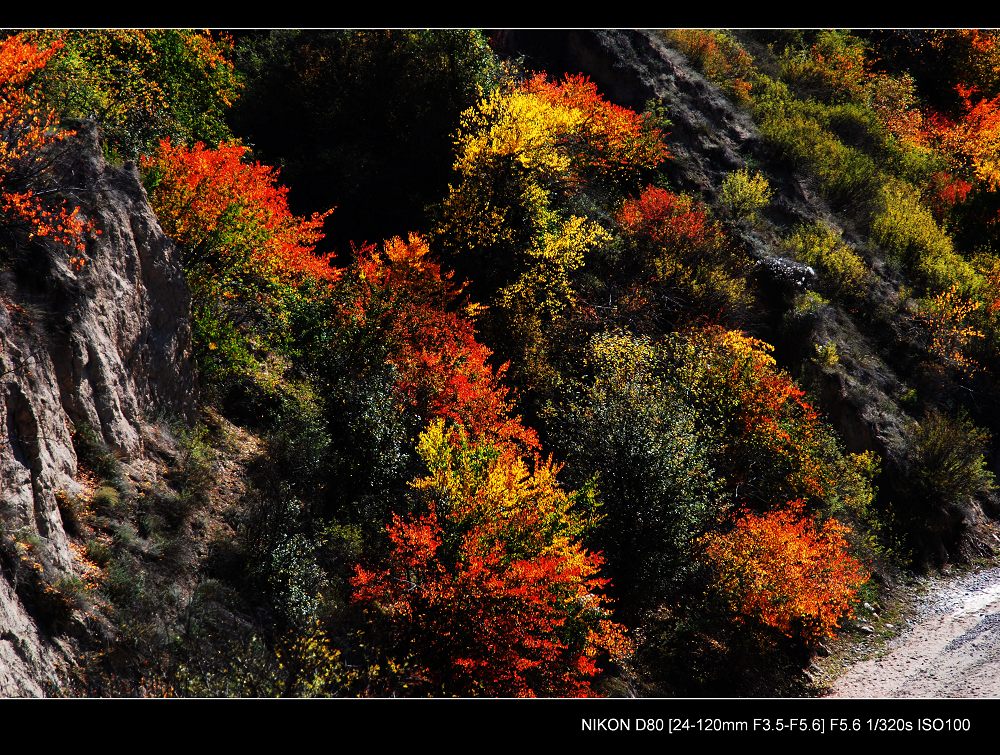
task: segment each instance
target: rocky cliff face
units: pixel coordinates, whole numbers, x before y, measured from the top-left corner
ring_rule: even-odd
[[[176,249],[159,228],[134,167],[114,168],[105,163],[94,128],[82,127],[59,165],[60,181],[101,232],[87,247],[85,268],[74,273],[64,249],[16,248],[0,255],[0,305],[0,485],[0,532],[9,544],[15,538],[32,542],[33,557],[50,569],[71,573],[74,566],[57,498],[80,490],[73,434],[88,426],[134,474],[142,474],[146,441],[159,418],[188,414],[193,406],[194,378],[190,360],[189,298]],[[46,683],[54,682],[69,653],[67,642],[46,635],[19,594],[9,558],[0,560],[0,696],[42,694]]]

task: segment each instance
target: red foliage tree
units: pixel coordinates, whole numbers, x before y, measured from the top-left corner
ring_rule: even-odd
[[[501,383],[506,364],[494,370],[489,363],[492,351],[476,340],[472,318],[476,307],[465,307],[465,315],[456,311],[462,290],[452,282],[452,274],[442,272],[440,265],[430,260],[427,241],[413,233],[406,241],[397,237],[386,242],[381,250],[369,245],[357,250],[352,274],[356,285],[356,296],[351,315],[366,319],[376,318],[392,346],[391,362],[399,369],[399,388],[407,404],[427,418],[442,417],[459,423],[472,435],[518,442],[527,448],[538,448],[537,434],[512,415],[513,406],[508,389]]]
[[[658,187],[648,186],[638,197],[625,201],[616,218],[625,233],[631,236],[645,237],[655,244],[678,250],[712,246],[722,242],[724,233],[720,226],[709,219],[704,208],[697,206],[691,197],[674,193]]]
[[[754,619],[789,636],[798,636],[811,643],[832,635],[842,618],[853,615],[852,604],[859,588],[869,577],[859,561],[849,555],[845,536],[851,529],[832,518],[821,523],[806,513],[803,501],[792,501],[785,508],[760,514],[744,511],[730,532],[710,534],[703,539],[705,559],[715,568],[718,588],[727,596],[733,609],[743,616]]]
[[[307,277],[323,281],[335,280],[339,272],[330,266],[332,254],[316,255],[314,246],[323,238],[322,225],[332,210],[303,218],[292,215],[287,202],[288,188],[277,184],[278,172],[269,166],[244,161],[249,149],[237,143],[220,143],[217,148],[208,148],[200,141],[192,147],[175,145],[166,139],[161,141],[155,154],[141,158],[141,165],[148,173],[153,205],[164,230],[196,256],[209,254],[219,258],[222,267],[250,272],[278,284],[295,283]]]
[[[990,190],[1000,188],[1000,96],[990,98],[978,97],[976,88],[958,84],[955,88],[961,100],[962,113],[958,119],[952,119],[939,114],[932,114],[929,119],[929,128],[935,143],[950,159],[953,169],[984,183]]]
[[[43,50],[15,35],[0,42],[0,210],[7,221],[26,229],[30,238],[47,238],[79,252],[85,251],[85,235],[92,230],[92,225],[81,218],[78,207],[68,209],[65,203],[53,203],[43,198],[39,191],[52,166],[52,148],[59,142],[73,135],[73,131],[59,130],[56,112],[44,107],[30,85],[33,79],[46,65],[58,48],[56,44]],[[83,264],[83,258],[75,256],[71,261],[78,270]]]
[[[426,514],[405,519],[395,515],[388,529],[391,550],[385,567],[373,570],[357,567],[352,581],[355,600],[379,609],[389,636],[389,652],[394,666],[409,669],[408,685],[416,693],[509,696],[589,696],[601,653],[620,656],[630,651],[623,628],[611,621],[600,591],[608,582],[597,575],[603,559],[584,550],[576,536],[580,523],[572,508],[576,497],[557,486],[553,464],[537,460],[531,471],[513,447],[469,441],[462,432],[447,433],[438,421],[422,436],[419,449],[430,473],[413,484],[431,498]]]

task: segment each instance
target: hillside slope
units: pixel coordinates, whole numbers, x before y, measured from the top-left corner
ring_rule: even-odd
[[[761,308],[744,326],[756,336],[775,345],[777,361],[813,391],[821,408],[852,452],[874,451],[881,457],[880,498],[886,510],[907,510],[916,463],[912,456],[920,416],[911,399],[918,388],[921,406],[963,407],[971,392],[961,382],[922,372],[914,366],[925,344],[911,297],[916,278],[872,237],[866,219],[870,209],[833,204],[826,198],[819,180],[806,166],[779,159],[773,146],[762,136],[751,109],[733,100],[657,30],[583,30],[567,32],[511,31],[496,33],[498,44],[510,53],[524,54],[527,64],[556,74],[581,72],[591,77],[612,100],[638,110],[652,102],[663,106],[671,123],[666,140],[672,155],[665,168],[671,184],[703,199],[721,216],[720,192],[724,179],[735,170],[748,167],[761,171],[774,191],[772,201],[754,224],[735,224],[728,229],[754,258]],[[871,272],[863,290],[851,296],[834,298],[803,319],[794,312],[795,296],[810,289],[829,291],[832,285],[825,272],[791,258],[785,240],[798,227],[819,222],[829,228],[863,259]],[[917,559],[934,565],[992,553],[993,536],[987,534],[998,510],[994,497],[936,512],[937,520],[910,528]],[[814,358],[818,344],[836,344],[838,364],[819,366]],[[750,32],[737,35],[759,59],[769,55]],[[993,453],[991,470],[1000,472],[1000,457]],[[975,392],[991,408],[987,389]],[[979,419],[992,424],[990,409]]]
[[[66,638],[56,640],[44,620],[43,596],[79,568],[70,547],[60,503],[81,492],[80,434],[106,445],[124,465],[127,476],[139,479],[157,473],[147,457],[147,446],[158,420],[191,412],[194,400],[194,376],[190,359],[189,297],[173,244],[164,236],[152,212],[134,167],[113,168],[105,163],[94,127],[83,127],[69,146],[58,175],[102,233],[87,248],[88,263],[75,273],[62,251],[37,247],[9,250],[10,261],[0,275],[0,412],[5,424],[0,437],[0,627],[0,696],[42,694],[47,684],[56,684],[60,668],[70,656]],[[32,561],[37,583],[25,576],[25,559]]]

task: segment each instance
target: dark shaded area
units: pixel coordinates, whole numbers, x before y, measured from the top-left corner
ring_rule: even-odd
[[[283,182],[293,187],[289,197],[294,212],[302,214],[337,207],[327,225],[327,246],[345,250],[349,242],[378,241],[389,236],[428,229],[424,207],[446,193],[452,162],[452,136],[459,123],[460,113],[478,99],[478,86],[486,87],[499,73],[498,64],[484,38],[477,31],[459,30],[276,31],[242,35],[235,62],[246,79],[246,90],[231,114],[232,130],[254,148],[257,158],[282,167]]]

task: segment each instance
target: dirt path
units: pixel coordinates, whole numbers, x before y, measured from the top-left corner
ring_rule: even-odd
[[[878,657],[856,663],[833,683],[827,697],[1000,697],[1000,566],[967,575],[955,580],[938,580],[920,601],[907,629],[888,644]]]

